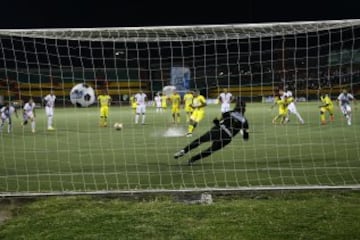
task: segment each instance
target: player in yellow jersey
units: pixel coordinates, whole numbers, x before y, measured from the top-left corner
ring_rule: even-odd
[[[190,122],[188,128],[188,132],[186,135],[187,137],[191,137],[194,130],[197,126],[199,122],[203,119],[205,114],[205,110],[204,109],[207,104],[205,99],[204,96],[200,95],[200,93],[197,89],[195,92],[194,90],[194,95],[193,102],[191,106],[194,109],[192,115],[191,113]]]
[[[170,95],[169,99],[172,105],[171,114],[172,112],[173,123],[180,123],[180,110],[181,98],[180,93],[179,95],[175,89],[172,94],[173,95]]]
[[[189,122],[190,120],[191,115],[193,111],[193,108],[191,106],[193,101],[194,95],[193,97],[193,93],[192,91],[188,91],[183,97],[184,111],[185,109],[186,117],[186,122]]]
[[[167,101],[168,97],[164,94],[160,93],[161,99],[161,106],[164,112],[166,110],[167,106]]]
[[[277,124],[276,123],[280,118],[280,123],[282,124],[286,123],[286,120],[288,112],[287,106],[288,104],[286,95],[284,95],[284,93],[281,89],[278,96],[275,96],[274,101],[274,105],[272,105],[272,109],[275,105],[278,105],[278,115],[275,116],[272,121],[273,124]]]
[[[132,110],[133,113],[136,114],[136,110],[137,106],[136,101],[134,95],[131,95],[130,99],[130,103]]]
[[[100,126],[103,127],[107,127],[107,121],[109,114],[109,108],[111,101],[111,97],[108,95],[106,90],[103,90],[101,94],[99,95],[97,99],[99,104],[100,104]]]
[[[320,116],[321,124],[324,125],[326,124],[326,118],[325,113],[328,112],[329,112],[330,117],[330,121],[334,121],[334,107],[333,103],[331,99],[328,95],[328,94],[321,93],[320,98],[322,104],[319,106],[320,110]]]

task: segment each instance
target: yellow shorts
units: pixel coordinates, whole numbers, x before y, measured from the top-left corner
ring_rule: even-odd
[[[278,111],[279,115],[285,116],[287,114],[288,110],[287,108],[279,108]]]
[[[199,122],[204,118],[205,112],[202,110],[195,109],[192,114],[190,118],[192,121],[193,119],[193,121],[198,123]]]
[[[171,109],[172,113],[179,113],[180,111],[180,107],[178,106],[172,106],[172,111]]]
[[[108,106],[104,106],[100,108],[100,117],[108,117],[109,113],[109,107]]]
[[[321,107],[320,110],[321,112],[325,112],[327,111],[330,113],[328,114],[333,114],[334,110],[333,106],[331,107],[327,106],[329,107]]]

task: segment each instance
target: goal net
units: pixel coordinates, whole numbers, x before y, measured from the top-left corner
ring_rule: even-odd
[[[353,101],[348,104],[351,111],[344,113],[336,100],[344,89],[356,98],[360,96],[360,20],[337,20],[331,21],[163,27],[140,27],[118,28],[0,30],[0,101],[2,112],[2,124],[0,136],[0,193],[5,194],[140,191],[172,191],[206,189],[281,188],[358,187],[360,180],[360,113]],[[225,91],[244,100],[247,106],[245,115],[249,123],[249,141],[244,141],[241,135],[234,136],[230,144],[189,166],[187,160],[208,148],[211,143],[205,143],[176,159],[173,155],[214,127],[213,119],[221,117],[221,103],[218,96]],[[184,94],[195,91],[206,99],[203,119],[197,119],[196,127],[189,127],[190,114],[183,102]],[[44,98],[52,92],[56,97],[52,114],[46,107],[51,104]],[[22,111],[31,98],[34,103],[34,114]],[[108,104],[100,95],[112,97],[108,110],[100,106]],[[290,102],[294,102],[299,115],[291,114]],[[177,109],[175,91],[182,98]],[[326,95],[332,100],[333,106],[324,100]],[[122,123],[122,128],[114,128],[114,123]],[[193,130],[191,138],[185,136],[189,130]],[[12,113],[11,107],[18,111]]]

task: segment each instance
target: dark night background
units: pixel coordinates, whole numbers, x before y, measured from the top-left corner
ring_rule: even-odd
[[[0,28],[27,28],[72,27],[110,27],[133,26],[174,25],[210,24],[266,22],[289,21],[322,20],[359,18],[360,14],[357,1],[338,1],[328,0],[312,1],[308,0],[296,1],[289,0],[285,1],[270,1],[248,0],[229,1],[225,0],[219,1],[197,1],[193,0],[173,1],[113,1],[75,1],[65,0],[61,1],[1,1]]]

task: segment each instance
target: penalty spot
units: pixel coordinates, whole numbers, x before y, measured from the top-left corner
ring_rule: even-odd
[[[181,137],[185,136],[186,131],[183,128],[179,127],[172,127],[168,128],[163,134],[163,137]]]

